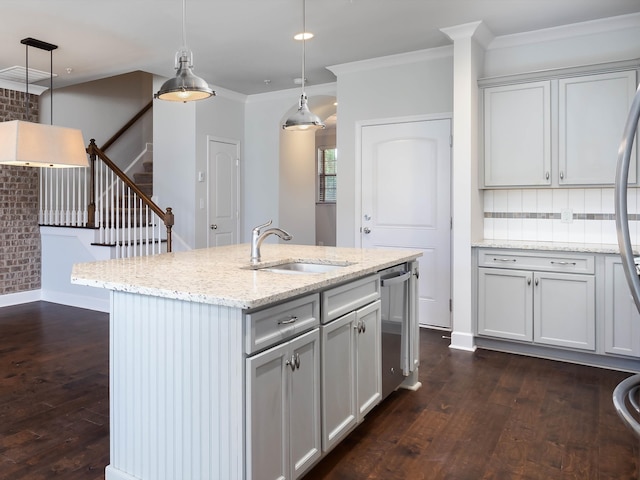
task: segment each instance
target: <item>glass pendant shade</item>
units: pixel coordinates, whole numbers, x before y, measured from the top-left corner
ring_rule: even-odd
[[[178,64],[176,76],[166,81],[155,95],[156,98],[169,101],[184,102],[205,99],[215,95],[215,92],[211,89],[206,81],[192,73],[192,67],[190,59],[191,55],[183,51],[177,53],[177,62]]]
[[[283,129],[298,131],[323,129],[325,126],[319,117],[311,112],[308,107],[306,95],[303,93],[300,98],[299,107],[296,113],[290,116],[283,125]]]
[[[40,167],[66,168],[71,167],[89,167],[84,139],[80,130],[65,127],[15,120],[0,123],[0,163],[10,165]]]

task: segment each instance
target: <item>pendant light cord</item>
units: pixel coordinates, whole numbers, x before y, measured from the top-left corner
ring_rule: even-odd
[[[186,29],[186,0],[183,0],[182,11],[182,40],[183,46],[185,50],[188,50],[187,42]]]
[[[28,45],[25,45],[25,59],[26,71],[25,75],[26,91],[26,121],[29,121],[29,102],[29,69],[28,67],[29,63],[28,56],[28,52],[29,48]]]
[[[303,21],[303,28],[302,37],[303,35],[302,44],[303,49],[302,62],[302,75],[301,79],[302,93],[304,96],[305,92],[305,75],[306,53],[306,0],[303,0],[303,7],[302,11]]]

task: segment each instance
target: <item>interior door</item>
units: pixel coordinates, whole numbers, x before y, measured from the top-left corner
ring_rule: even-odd
[[[421,325],[451,328],[450,304],[450,171],[451,149],[450,145],[451,125],[449,119],[439,119],[410,122],[363,126],[361,134],[362,193],[360,234],[361,244],[363,248],[385,248],[422,250],[423,254],[419,259],[419,320]]]
[[[209,139],[208,150],[208,219],[209,228],[207,239],[207,246],[220,246],[238,243],[239,233],[239,203],[238,196],[239,144],[232,141],[224,141]]]

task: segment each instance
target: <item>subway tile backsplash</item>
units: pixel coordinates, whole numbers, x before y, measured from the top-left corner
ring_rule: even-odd
[[[507,240],[544,241],[617,244],[614,208],[614,188],[560,189],[528,189],[484,190],[484,239]],[[640,229],[640,193],[638,188],[628,188],[628,210],[632,244],[639,244],[637,236]]]

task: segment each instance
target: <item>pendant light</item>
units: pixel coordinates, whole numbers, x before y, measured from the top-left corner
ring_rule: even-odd
[[[163,100],[181,102],[185,103],[191,101],[205,99],[216,95],[205,80],[193,74],[192,70],[193,66],[193,52],[187,47],[186,36],[186,0],[183,0],[182,21],[182,46],[177,52],[175,58],[175,68],[177,72],[175,76],[164,83],[154,97]]]
[[[58,46],[32,38],[26,38],[20,41],[26,46],[26,121],[18,120],[0,122],[0,164],[21,166],[63,168],[74,167],[88,167],[88,160],[84,141],[81,130],[32,122],[28,121],[29,117],[29,88],[28,73],[29,69],[28,50],[30,46],[50,52],[51,63],[50,82],[51,116],[51,124],[53,120],[53,71],[52,52]]]
[[[307,97],[305,91],[305,68],[306,46],[306,39],[311,37],[307,36],[306,27],[306,0],[302,0],[303,4],[302,10],[303,24],[303,31],[301,35],[302,43],[302,71],[301,82],[302,90],[299,102],[299,107],[297,111],[287,119],[282,128],[286,130],[301,131],[312,129],[324,129],[325,125],[318,116],[312,113],[309,109],[307,102]]]

